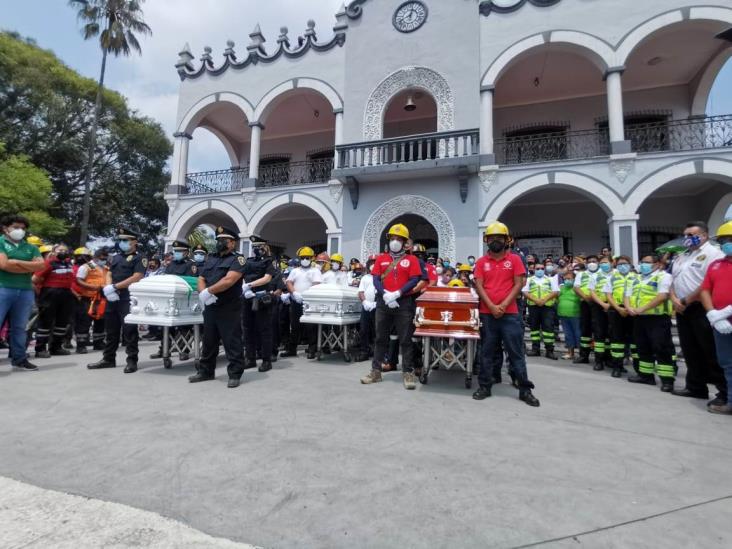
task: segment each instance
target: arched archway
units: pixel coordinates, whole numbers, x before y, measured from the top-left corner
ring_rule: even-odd
[[[410,214],[419,216],[429,221],[437,235],[439,253],[440,257],[448,257],[452,259],[456,257],[456,240],[455,229],[446,212],[436,203],[422,196],[404,195],[389,200],[373,212],[365,224],[361,242],[361,257],[364,258],[380,250],[380,243],[383,231],[390,222],[403,216]]]
[[[317,253],[327,250],[327,226],[325,221],[316,211],[309,207],[301,204],[288,202],[271,208],[257,223],[253,232],[268,241],[275,256],[287,255],[294,258],[297,251],[301,246],[310,246]]]
[[[384,116],[382,135],[385,139],[420,134],[433,133],[437,131],[437,103],[430,93],[417,88],[408,88],[395,95],[387,105]]]
[[[189,207],[177,217],[168,231],[168,237],[173,240],[185,239],[195,228],[201,225],[207,225],[213,228],[222,225],[237,229],[239,234],[246,233],[247,229],[246,219],[235,207],[227,202],[215,200],[211,201],[202,201]]]
[[[294,90],[309,90],[318,94],[326,99],[330,105],[332,111],[342,110],[344,105],[340,94],[329,84],[321,80],[310,78],[295,78],[284,82],[276,86],[265,95],[258,104],[253,114],[253,120],[261,123],[265,117],[272,111],[283,98],[287,92]]]
[[[409,229],[411,239],[416,243],[424,245],[428,253],[435,255],[439,253],[439,237],[436,230],[430,221],[421,215],[413,214],[405,214],[389,221],[384,228],[381,235],[378,252],[385,251],[388,242],[388,238],[387,234],[390,227],[395,224],[400,223],[404,225]]]

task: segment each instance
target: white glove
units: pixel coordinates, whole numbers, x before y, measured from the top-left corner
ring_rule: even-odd
[[[715,325],[718,321],[726,319],[732,316],[732,305],[731,305],[724,308],[724,309],[708,311],[706,316],[711,324]]]
[[[401,293],[402,292],[398,291],[393,292],[385,291],[383,295],[384,302],[388,305],[392,302],[394,302],[401,297]]]
[[[718,321],[713,325],[715,330],[716,330],[721,334],[725,335],[732,334],[732,324],[729,320],[723,319]]]
[[[251,299],[255,297],[257,295],[252,290],[247,288],[244,293],[244,297],[247,299]]]
[[[397,308],[399,307],[399,303],[395,300],[391,301],[392,302],[387,303],[387,307],[388,307],[392,309]]]
[[[209,289],[205,289],[199,293],[199,300],[204,307],[215,303],[218,301],[218,297],[210,293]]]
[[[368,312],[373,311],[376,307],[376,303],[372,301],[363,300],[362,305],[363,309]]]
[[[251,290],[251,286],[249,284],[245,283],[243,283],[242,286],[242,290],[244,294],[245,294]]]
[[[115,289],[113,284],[109,284],[103,288],[103,292],[106,298],[110,302],[115,302],[120,300],[119,294],[118,294],[116,289]]]
[[[299,304],[300,304],[303,302],[303,298],[301,294],[298,292],[293,292],[291,295],[292,299]]]
[[[290,302],[290,294],[288,293],[282,293],[280,297],[282,303],[285,304],[289,304]]]

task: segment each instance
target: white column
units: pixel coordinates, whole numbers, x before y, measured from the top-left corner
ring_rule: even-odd
[[[637,226],[639,215],[635,214],[631,215],[620,215],[614,216],[608,219],[610,245],[613,250],[613,256],[625,255],[631,258],[634,265],[637,265],[639,258],[639,254],[637,230]]]
[[[186,184],[186,179],[188,163],[189,145],[192,138],[190,134],[183,132],[178,132],[174,134],[174,146],[173,157],[171,165],[171,186],[184,188]]]
[[[255,122],[248,124],[251,128],[251,141],[249,167],[249,179],[257,179],[259,174],[259,165],[261,142],[261,133],[264,127],[260,122]]]
[[[494,126],[493,111],[494,87],[486,87],[481,89],[480,102],[480,155],[494,155]]]
[[[608,115],[609,135],[611,144],[625,142],[624,125],[623,96],[622,89],[622,73],[625,68],[613,68],[608,71],[606,78],[608,107]]]
[[[343,109],[334,109],[335,119],[335,146],[343,144]],[[334,168],[339,168],[339,155],[336,149],[335,153],[334,164]]]

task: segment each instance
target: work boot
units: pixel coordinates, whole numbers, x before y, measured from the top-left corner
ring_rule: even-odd
[[[108,361],[104,359],[97,362],[88,364],[87,368],[91,370],[99,369],[114,368],[116,367],[116,363],[113,361]]]
[[[687,388],[682,388],[684,389],[673,390],[672,393],[675,396],[680,396],[690,398],[705,399],[709,398],[707,393],[700,392],[696,392],[692,391]]]
[[[42,349],[40,350],[36,350],[34,354],[35,358],[49,358],[51,357],[51,353],[47,350],[46,349]]]
[[[266,372],[271,370],[272,368],[272,364],[270,361],[264,360],[257,370],[260,372]]]
[[[410,390],[415,390],[416,386],[417,379],[413,372],[403,372],[403,384],[405,389]]]
[[[57,347],[59,348],[55,348],[51,349],[50,354],[53,356],[67,356],[71,354],[71,352],[65,347]]]
[[[213,380],[216,378],[213,374],[209,374],[199,371],[193,375],[188,377],[189,383],[195,383]]]
[[[595,371],[603,371],[605,368],[605,366],[602,360],[603,359],[597,359],[594,364],[593,369]]]
[[[530,389],[526,389],[528,390],[520,391],[519,395],[519,399],[526,403],[528,405],[534,407],[540,407],[540,402],[532,393]]]
[[[711,413],[728,415],[732,415],[732,405],[728,404],[715,404],[708,406],[707,410]]]
[[[126,374],[131,373],[135,373],[138,369],[137,362],[127,361],[126,366],[124,369],[124,373]]]
[[[614,378],[620,378],[622,377],[623,369],[618,367],[614,367],[612,371],[611,376]]]
[[[372,369],[369,374],[361,378],[361,384],[372,384],[377,383],[382,381],[382,372],[376,369]]]
[[[540,355],[540,350],[537,348],[533,348],[526,352],[526,356],[529,357],[539,357]]]
[[[573,364],[589,364],[589,357],[581,355],[573,360]]]
[[[22,360],[22,361],[12,364],[13,368],[25,371],[38,371],[38,367],[30,362],[26,359]]]
[[[649,374],[637,374],[627,378],[629,382],[634,383],[651,385],[655,386],[656,382],[655,378]]]
[[[228,380],[227,387],[230,388],[235,388],[239,387],[240,383],[240,379],[238,378],[231,378]]]
[[[87,354],[88,352],[87,347],[83,345],[77,345],[76,352],[76,354]]]
[[[554,350],[552,349],[547,349],[545,352],[545,358],[552,360],[558,360],[558,358],[555,354]]]
[[[669,393],[673,391],[674,387],[674,380],[672,379],[667,379],[661,378],[661,380],[662,384],[660,389],[662,392],[666,392]]]
[[[472,398],[475,400],[483,400],[487,398],[491,397],[491,387],[487,386],[481,386],[473,393]]]
[[[714,399],[710,400],[707,404],[708,408],[710,406],[718,406],[727,404],[727,399],[721,396],[717,395]]]

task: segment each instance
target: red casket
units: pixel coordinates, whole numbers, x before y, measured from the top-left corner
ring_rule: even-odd
[[[417,308],[414,322],[416,326],[415,336],[422,337],[429,337],[480,340],[479,299],[469,288],[429,287],[417,300]]]

